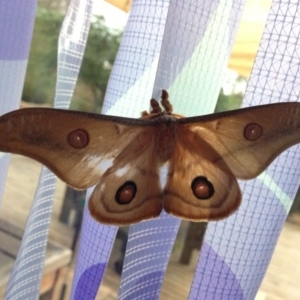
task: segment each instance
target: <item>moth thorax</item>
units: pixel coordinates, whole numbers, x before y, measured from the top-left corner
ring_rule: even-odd
[[[162,163],[165,163],[170,157],[174,151],[174,149],[176,142],[176,125],[170,124],[166,125],[165,125],[158,127],[160,128],[160,132],[156,135],[157,140],[157,144],[156,142],[158,156],[159,156]]]

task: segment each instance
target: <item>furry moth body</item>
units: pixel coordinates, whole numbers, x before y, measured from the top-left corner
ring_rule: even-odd
[[[88,205],[91,215],[99,222],[108,224],[127,225],[158,216],[163,209],[173,215],[193,221],[210,221],[225,218],[237,210],[241,201],[241,192],[236,178],[248,180],[257,176],[282,152],[289,147],[300,142],[300,103],[279,103],[202,116],[186,118],[173,114],[167,92],[163,90],[162,99],[163,111],[155,100],[151,100],[151,114],[144,112],[141,119],[134,119],[62,110],[35,108],[17,110],[0,117],[0,151],[21,154],[32,158],[44,164],[69,185],[77,189],[85,189],[96,184]],[[160,185],[159,168],[166,164],[168,168],[167,179],[164,187]]]

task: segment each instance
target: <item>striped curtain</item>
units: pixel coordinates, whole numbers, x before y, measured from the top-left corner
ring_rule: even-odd
[[[167,89],[174,105],[179,112],[187,116],[213,112],[244,5],[245,0],[134,0],[128,21],[110,79],[102,113],[127,116],[137,116],[146,107],[151,96],[158,99],[161,89]],[[240,183],[243,190],[243,202],[239,211],[225,221],[209,223],[192,284],[189,299],[253,299],[264,276],[280,232],[299,185],[299,150],[297,145],[284,153],[262,174],[254,181]],[[293,0],[274,0],[243,102],[243,107],[274,102],[292,100],[297,101],[298,95],[299,67],[298,49],[299,39],[299,3]],[[119,293],[119,299],[158,299],[170,254],[181,221],[162,212],[159,218],[130,226],[128,243]],[[0,0],[0,69],[1,113],[17,108],[21,94],[36,5],[36,1]],[[46,240],[53,201],[54,181],[53,175],[44,167],[16,263],[9,282],[5,299],[38,299],[39,281],[33,280],[24,261],[30,259],[34,268],[34,275],[40,277],[45,248],[41,242]],[[85,206],[83,223],[71,299],[94,299],[103,276],[118,227],[101,225],[92,220]],[[81,60],[71,60],[73,56],[82,57],[91,14],[92,0],[73,0],[70,5],[60,36],[58,59],[58,75],[55,103],[56,107],[67,107],[71,98]],[[2,183],[5,179],[9,156],[0,156]],[[42,223],[36,224],[38,217],[43,219]],[[24,284],[24,275],[29,279]],[[92,191],[88,190],[87,199]],[[263,236],[264,244],[260,243]]]
[[[56,182],[55,177],[47,168],[43,167],[41,173],[35,196],[28,218],[20,248],[6,290],[4,299],[38,299],[46,248]],[[4,109],[1,113],[17,108],[20,101],[30,44],[37,1],[28,1],[14,0],[10,1],[0,0],[1,40],[0,48],[2,68],[0,70],[0,88],[5,98],[0,102]],[[60,34],[58,52],[58,66],[56,90],[54,106],[58,108],[68,108],[73,93],[86,43],[92,11],[92,0],[71,0]],[[4,167],[1,174],[5,179],[9,156],[1,157]],[[14,88],[12,94],[10,88]],[[1,182],[5,182],[4,178]]]

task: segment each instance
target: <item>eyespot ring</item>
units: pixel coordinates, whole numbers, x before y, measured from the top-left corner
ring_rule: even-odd
[[[123,185],[119,187],[116,193],[115,198],[116,202],[121,205],[125,205],[130,203],[134,198],[136,194],[137,190],[136,184],[132,181],[128,181],[123,184]]]
[[[259,124],[255,123],[251,123],[247,125],[246,125],[244,129],[244,135],[245,139],[249,140],[250,141],[255,141],[259,139],[262,135],[263,134],[263,130],[261,126]]]
[[[192,181],[191,188],[196,198],[200,200],[206,200],[210,198],[214,195],[214,188],[212,184],[206,177],[202,176],[198,176]]]
[[[77,129],[73,131],[68,135],[68,143],[74,148],[79,149],[83,148],[87,146],[89,142],[89,136],[87,132],[85,130],[81,129]]]

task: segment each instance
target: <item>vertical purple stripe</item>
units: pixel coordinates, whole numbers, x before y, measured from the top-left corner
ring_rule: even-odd
[[[28,58],[29,50],[31,41],[33,24],[34,24],[34,19],[36,8],[36,1],[12,0],[0,0],[0,26],[1,30],[0,37],[0,60],[24,60]]]
[[[192,3],[189,1],[183,1],[171,1],[170,4],[165,28],[165,32],[160,57],[158,73],[156,79],[155,85],[159,90],[164,89],[168,89],[178,75],[181,73],[184,66],[189,60],[195,51],[196,47],[200,44],[205,32],[211,21],[219,4],[219,0],[212,0],[198,1],[198,3]],[[165,78],[163,82],[164,86],[162,86],[161,78]]]
[[[201,44],[202,48],[207,50],[204,57],[197,52],[206,30],[213,20],[220,19],[224,22],[214,22],[215,27],[220,26],[228,26],[228,33],[224,47],[226,53],[230,51],[236,31],[237,21],[240,16],[241,7],[228,5],[227,10],[238,12],[235,16],[234,20],[229,22],[227,15],[223,16],[222,11],[222,5],[216,1],[208,1],[179,0],[170,2],[161,48],[161,52],[156,74],[155,89],[160,95],[162,88],[173,88],[174,80],[180,76],[188,83],[192,78],[201,78],[201,64],[209,62],[212,70],[217,65],[223,64],[224,56],[220,55],[218,59],[210,62],[211,53],[212,49],[205,43]],[[159,218],[150,221],[142,222],[131,227],[127,248],[119,295],[119,299],[158,299],[166,268],[179,225],[181,220],[163,213]],[[218,85],[214,82],[219,81],[219,74],[214,74],[214,78],[207,76],[206,81],[200,82],[206,86],[211,84]],[[193,66],[186,70],[187,63],[195,53],[198,59]],[[230,279],[240,294],[239,283],[234,281],[234,273]],[[217,99],[201,99],[201,103],[210,102]],[[142,24],[149,22],[150,26],[152,20],[149,16]],[[147,31],[146,33],[140,32],[140,39],[145,38]],[[193,97],[197,96],[200,86],[198,86],[198,92],[195,88]],[[145,48],[142,53],[149,54],[149,49]],[[135,5],[132,7],[131,19],[134,14]],[[131,64],[137,63],[134,59]],[[224,37],[220,36],[222,42]],[[150,6],[155,6],[154,2]],[[161,39],[160,35],[156,38]]]
[[[195,275],[195,279],[199,283],[204,282],[206,289],[199,291],[196,285],[192,285],[189,298],[195,300],[199,299],[216,300],[244,300],[243,291],[234,273],[226,263],[220,255],[215,251],[206,243],[203,243],[201,250],[201,259],[198,264]]]
[[[89,214],[87,206],[88,200],[86,203],[84,210],[83,225],[81,231],[80,243],[79,246],[73,283],[71,295],[70,299],[77,300],[85,299],[86,300],[91,300],[95,299],[105,271],[113,244],[117,230],[117,226],[109,226],[103,225],[95,221]],[[85,199],[89,199],[92,191],[89,189]]]

